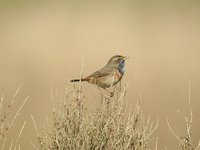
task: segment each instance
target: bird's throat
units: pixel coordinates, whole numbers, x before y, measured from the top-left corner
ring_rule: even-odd
[[[125,61],[123,60],[119,63],[118,70],[118,71],[123,75],[125,71],[124,65],[125,67]]]

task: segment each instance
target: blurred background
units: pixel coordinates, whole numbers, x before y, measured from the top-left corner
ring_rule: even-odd
[[[130,57],[126,64],[126,71],[122,84],[128,83],[129,85],[126,98],[130,106],[134,107],[135,103],[142,97],[142,108],[145,116],[151,115],[152,121],[159,119],[159,127],[153,136],[158,136],[158,148],[178,149],[177,142],[169,130],[166,123],[166,118],[168,118],[176,133],[181,136],[185,135],[184,115],[189,117],[188,95],[189,81],[191,82],[191,100],[194,120],[192,128],[194,140],[193,142],[197,145],[200,135],[200,113],[199,109],[200,99],[200,29],[200,2],[197,0],[168,0],[164,1],[146,0],[132,0],[128,1],[122,0],[111,1],[67,0],[50,1],[30,0],[0,0],[0,87],[4,96],[5,101],[10,101],[13,94],[22,80],[23,82],[23,87],[16,99],[20,102],[27,96],[31,97],[23,109],[15,126],[18,131],[24,119],[28,121],[20,139],[21,149],[34,149],[31,143],[37,145],[37,139],[32,122],[30,118],[31,113],[35,118],[39,132],[43,131],[47,117],[51,115],[52,111],[51,106],[52,102],[51,97],[51,90],[57,103],[62,102],[65,94],[65,88],[72,86],[68,81],[70,79],[79,77],[81,69],[82,57],[82,53],[84,56],[84,62],[83,75],[88,75],[99,69],[105,65],[111,56],[118,54],[125,55]],[[83,83],[84,90],[93,107],[97,104],[99,93],[96,87],[91,84]],[[18,136],[14,130],[13,137]]]

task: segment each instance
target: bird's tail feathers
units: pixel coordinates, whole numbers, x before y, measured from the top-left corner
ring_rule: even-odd
[[[74,79],[69,81],[72,82],[76,82],[85,81],[89,81],[89,79],[87,78],[83,78],[81,79]]]

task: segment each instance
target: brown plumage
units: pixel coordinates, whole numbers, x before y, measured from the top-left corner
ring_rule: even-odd
[[[107,64],[101,69],[92,74],[91,75],[81,79],[74,79],[70,81],[72,82],[87,81],[87,82],[98,85],[100,87],[105,89],[113,86],[119,82],[122,78],[125,70],[124,71],[125,60],[128,58],[120,55],[116,55],[112,57],[111,57]]]

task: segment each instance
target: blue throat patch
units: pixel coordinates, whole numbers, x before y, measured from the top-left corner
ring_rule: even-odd
[[[124,69],[125,64],[125,60],[121,60],[119,64],[118,71],[123,75],[125,71],[125,67]]]

